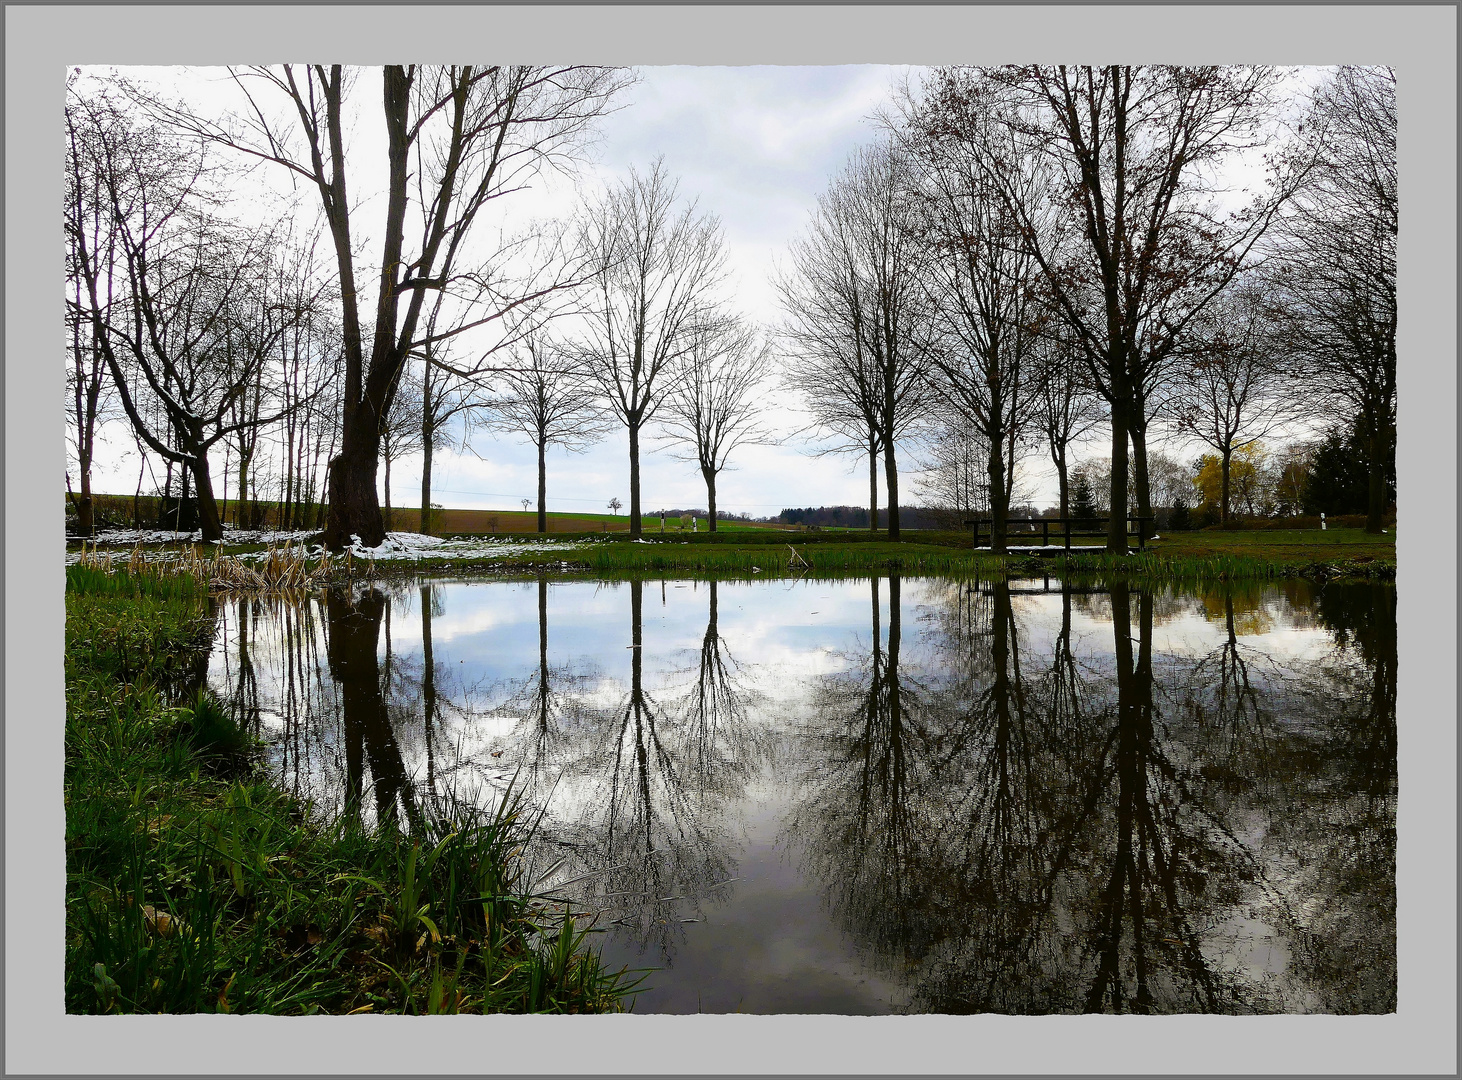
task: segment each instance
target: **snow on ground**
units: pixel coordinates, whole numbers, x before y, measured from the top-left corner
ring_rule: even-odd
[[[203,543],[201,531],[187,533],[164,529],[139,529],[112,528],[97,530],[94,539],[101,546],[128,546],[170,543]],[[306,538],[318,534],[319,530],[302,530],[298,531],[278,530],[243,529],[227,524],[223,524],[223,543],[230,545],[257,544],[273,544],[279,547],[286,543],[303,543]]]
[[[404,532],[391,532],[380,546],[367,549],[356,536],[348,550],[353,558],[380,561],[418,560],[422,558],[457,560],[505,558],[531,552],[568,551],[600,542],[595,540],[531,541],[485,537],[449,539]],[[113,557],[125,560],[127,554],[114,549],[143,546],[143,557],[151,561],[167,561],[180,557],[181,552],[175,548],[163,548],[164,544],[202,543],[200,533],[185,534],[164,530],[111,529],[98,531],[96,541],[100,546],[113,548]],[[309,556],[318,557],[324,549],[318,544],[305,545],[304,540],[319,533],[232,529],[225,526],[224,543],[230,545],[246,544],[297,545],[304,547]],[[240,560],[261,561],[268,557],[268,551],[237,554]],[[66,564],[76,563],[82,555],[79,549],[71,549],[66,554]]]

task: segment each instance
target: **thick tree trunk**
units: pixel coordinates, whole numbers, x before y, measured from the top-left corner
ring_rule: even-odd
[[[885,481],[888,509],[888,538],[892,541],[897,541],[900,537],[898,495],[898,484],[897,469],[893,439],[885,439],[884,453],[885,473]]]
[[[717,531],[716,477],[715,469],[702,467],[702,472],[708,489],[708,530],[713,533]]]
[[[349,547],[353,537],[358,537],[364,547],[378,547],[386,537],[377,495],[376,476],[378,449],[374,415],[368,419],[358,418],[349,425],[342,439],[342,451],[330,461],[328,474],[329,502],[325,533],[325,545],[333,552]],[[368,411],[363,402],[362,412]]]
[[[632,538],[639,538],[641,533],[639,453],[639,434],[640,420],[636,416],[628,423],[630,470],[630,534]]]
[[[200,451],[192,460],[190,465],[197,496],[199,522],[202,538],[205,542],[214,542],[223,540],[218,508],[212,487],[206,451]]]
[[[546,513],[546,436],[540,431],[537,446],[538,483],[537,496],[538,500],[537,515],[537,530],[541,535],[548,532]]]

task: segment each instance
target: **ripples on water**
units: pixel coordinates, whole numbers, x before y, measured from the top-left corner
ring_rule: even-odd
[[[221,602],[209,679],[267,744],[276,781],[325,810],[410,823],[422,801],[452,791],[488,799],[514,781],[543,814],[532,859],[597,915],[607,960],[654,969],[637,1012],[1387,1012],[1395,1010],[1396,623],[1394,586],[1290,583],[1248,588],[1063,587],[1058,581],[976,583],[893,577],[843,581],[434,583],[337,591],[318,599]]]

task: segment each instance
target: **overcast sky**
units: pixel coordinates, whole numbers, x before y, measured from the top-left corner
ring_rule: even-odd
[[[618,107],[604,118],[589,160],[576,177],[542,175],[532,190],[503,198],[498,223],[509,228],[533,218],[570,214],[583,190],[623,177],[631,167],[644,171],[660,156],[669,174],[679,179],[681,195],[722,222],[736,307],[753,320],[771,328],[781,317],[772,282],[773,271],[785,262],[789,241],[806,227],[811,208],[855,148],[879,136],[876,113],[890,102],[894,87],[907,77],[917,80],[923,69],[855,64],[851,66],[650,67],[638,69],[639,79],[617,99]],[[867,503],[867,459],[818,455],[807,425],[795,399],[768,389],[768,417],[786,439],[782,445],[743,447],[718,482],[718,505],[723,512],[773,515],[785,507]],[[530,443],[510,435],[478,432],[468,453],[438,452],[433,465],[434,500],[446,506],[519,510],[521,498],[536,498],[536,457]],[[629,502],[627,439],[621,429],[579,456],[554,448],[549,451],[548,504],[551,511],[603,511],[611,498]],[[704,484],[693,464],[676,458],[668,444],[650,439],[642,456],[642,507],[647,514],[661,508],[704,508],[707,502]],[[156,83],[205,113],[237,106],[241,99],[222,69],[131,69],[126,74]],[[371,171],[382,157],[379,113],[364,108],[351,133],[352,193],[366,230],[378,215]],[[114,423],[103,436],[108,449],[99,455],[93,486],[100,491],[131,492],[140,463],[125,424]],[[1055,473],[1038,450],[1023,460],[1018,491],[1042,506],[1056,502]],[[392,463],[393,505],[419,505],[420,456]],[[900,447],[900,502],[915,503],[916,446]],[[284,171],[266,166],[253,173],[259,181],[283,185]],[[1107,454],[1101,431],[1076,456]],[[369,99],[371,72],[361,71],[355,99]],[[317,210],[307,190],[300,203],[307,221]],[[214,475],[225,476],[220,458]],[[477,229],[496,229],[484,219]]]

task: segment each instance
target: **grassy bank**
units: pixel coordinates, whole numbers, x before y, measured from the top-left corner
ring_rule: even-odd
[[[1116,573],[1189,580],[1270,579],[1294,577],[1392,579],[1395,574],[1395,536],[1373,537],[1357,530],[1198,532],[1165,537],[1125,556],[1108,555],[1098,542],[1074,548],[1071,554],[994,554],[973,549],[969,534],[920,532],[894,544],[881,535],[814,534],[796,537],[750,532],[675,539],[646,536],[643,542],[603,540],[572,551],[520,551],[499,558],[437,559],[428,556],[417,562],[375,564],[375,573],[462,576],[549,573],[628,574],[703,574],[745,577],[885,573],[892,569],[911,574]]]
[[[301,566],[319,580],[363,576],[387,577],[446,576],[701,574],[745,577],[884,573],[893,570],[916,574],[964,574],[1099,572],[1200,580],[1350,577],[1387,580],[1395,577],[1395,532],[1372,537],[1359,529],[1269,530],[1202,531],[1167,535],[1124,557],[1107,554],[1098,538],[1085,538],[1069,552],[993,554],[973,549],[969,532],[910,531],[896,544],[880,533],[796,533],[751,529],[681,536],[650,533],[638,541],[591,533],[553,535],[522,534],[500,537],[501,551],[491,543],[451,555],[425,548],[418,559],[344,560]],[[223,547],[224,555],[256,553],[261,545]],[[193,558],[191,545],[164,545]],[[233,577],[251,579],[255,571],[240,567]],[[575,541],[571,548],[536,545],[547,538],[550,544]],[[233,580],[227,575],[213,574],[216,586]],[[1026,537],[1012,537],[1012,544],[1019,546]],[[130,558],[119,548],[118,563]],[[287,577],[285,566],[275,577]]]
[[[602,969],[585,933],[552,897],[535,896],[515,854],[527,835],[523,818],[509,799],[487,813],[460,807],[400,829],[389,823],[368,831],[346,817],[327,825],[306,817],[305,808],[264,781],[251,766],[249,742],[212,698],[197,693],[210,627],[202,588],[191,577],[70,567],[67,574],[65,786],[67,907],[65,998],[68,1012],[258,1012],[284,1014],[384,1012],[593,1012],[619,1009],[630,980]]]

